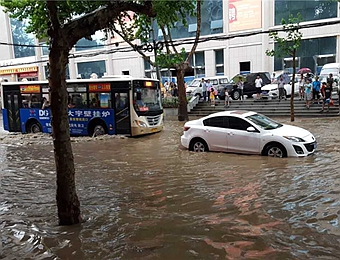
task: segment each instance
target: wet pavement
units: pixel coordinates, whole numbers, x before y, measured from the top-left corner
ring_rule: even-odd
[[[338,259],[340,255],[339,207],[340,203],[340,147],[340,122],[338,118],[298,119],[292,124],[309,129],[318,140],[318,150],[314,155],[304,158],[272,158],[221,153],[191,153],[180,146],[183,122],[166,121],[164,132],[139,138],[112,137],[88,138],[72,138],[76,167],[76,182],[84,224],[70,227],[59,227],[55,197],[56,183],[52,143],[49,135],[14,135],[0,131],[0,259],[302,259]],[[278,121],[289,123],[289,118]]]

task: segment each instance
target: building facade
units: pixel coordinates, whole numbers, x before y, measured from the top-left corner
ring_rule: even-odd
[[[280,28],[282,19],[288,19],[289,15],[296,16],[299,12],[303,19],[302,25],[311,25],[310,28],[302,29],[303,40],[297,54],[297,68],[308,67],[317,74],[325,63],[340,62],[339,52],[340,26],[339,7],[337,1],[321,0],[210,0],[205,0],[202,10],[201,40],[191,61],[194,70],[189,76],[198,77],[224,75],[231,77],[239,73],[262,71],[272,71],[288,70],[292,69],[292,57],[268,57],[264,52],[275,48],[275,44],[269,37],[267,31],[273,29]],[[103,42],[103,33],[99,32],[92,37],[93,41],[83,39],[78,42],[71,52],[67,73],[69,78],[89,78],[94,72],[99,77],[108,74],[156,77],[155,70],[138,54],[119,38],[110,37]],[[8,17],[0,7],[0,24],[4,25],[5,30],[0,36],[0,78],[6,79],[10,81],[33,80],[41,80],[46,79],[48,72],[48,49],[46,45],[25,32],[26,21],[16,21]],[[195,17],[188,17],[188,26],[178,23],[172,31],[172,35],[175,40],[185,41],[195,36],[197,26]],[[157,42],[162,40],[162,32],[155,27],[155,35]],[[162,76],[174,75],[169,69],[162,69]],[[182,44],[186,51],[190,51],[191,44]],[[153,59],[153,52],[145,52]]]

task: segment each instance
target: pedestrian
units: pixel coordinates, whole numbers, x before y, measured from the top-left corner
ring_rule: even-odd
[[[328,113],[331,101],[331,89],[330,85],[325,82],[322,83],[322,88],[321,88],[322,90],[323,100],[321,112],[325,111],[324,110],[324,107],[326,103],[327,105],[327,111]]]
[[[305,80],[303,74],[301,74],[299,81],[299,100],[304,100],[304,90]]]
[[[242,100],[243,102],[244,98],[243,90],[244,88],[244,84],[243,80],[241,76],[239,76],[239,79],[237,83],[237,87],[239,91],[239,100]]]
[[[212,92],[214,93],[212,90],[211,92],[212,87],[212,84],[211,84],[209,79],[206,80],[206,85],[208,93],[208,101],[210,101],[211,93]]]
[[[223,106],[228,107],[230,106],[230,96],[228,88],[225,88],[225,105]]]
[[[284,85],[285,85],[285,81],[283,77],[283,75],[280,75],[278,82],[279,97],[279,101],[284,98],[286,100]]]
[[[261,90],[263,81],[262,80],[259,74],[258,74],[255,80],[255,84],[257,96],[257,99],[260,99],[261,95]]]
[[[312,90],[313,94],[313,103],[317,101],[318,105],[320,102],[320,90],[321,84],[319,80],[319,77],[317,76],[316,75],[315,80],[312,84],[313,86],[313,92]]]
[[[203,77],[200,83],[200,87],[202,88],[203,100],[205,102],[210,99],[207,97],[207,87],[204,79]]]
[[[275,83],[276,79],[276,74],[277,73],[273,72],[271,78],[271,82],[272,84]]]
[[[328,78],[327,79],[327,85],[329,85],[331,89],[331,93],[333,90],[334,84],[334,80],[333,75],[334,74],[330,73]]]
[[[308,109],[310,108],[310,104],[312,99],[312,84],[310,79],[306,79],[306,81],[304,93],[306,105],[307,110]]]
[[[210,91],[210,102],[211,106],[215,106],[215,92],[213,87],[211,87],[209,93]]]

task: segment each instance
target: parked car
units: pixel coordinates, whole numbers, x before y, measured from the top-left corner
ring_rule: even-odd
[[[252,95],[257,93],[255,85],[255,80],[258,74],[261,78],[263,82],[263,86],[271,83],[271,79],[270,74],[269,72],[257,72],[255,73],[250,73],[246,75],[243,81],[244,81],[243,94],[250,98],[250,97],[254,96]],[[230,84],[225,86],[225,88],[229,88],[229,93],[232,99],[237,101],[240,97],[240,92],[237,88],[237,83],[238,82],[234,81]],[[220,99],[224,99],[224,94],[222,89],[220,89],[219,94],[220,92],[219,97]],[[237,79],[238,77],[236,76],[240,76],[244,77],[244,75],[239,75],[234,76],[233,79]]]
[[[285,76],[284,77],[285,82],[284,87],[284,92],[286,97],[290,97],[292,93],[292,86],[291,81],[292,75],[288,74],[281,74],[270,84],[268,84],[264,86],[261,88],[263,96],[263,97],[271,99],[274,99],[279,97],[278,84],[277,82],[281,75]],[[296,76],[294,87],[294,95],[298,95],[299,93],[299,89],[298,76]]]
[[[201,83],[202,78],[195,78],[186,89],[186,95],[189,96],[199,96],[199,98],[203,97],[203,93]],[[212,84],[212,87],[217,89],[222,86],[222,87],[227,84],[229,83],[229,78],[226,76],[215,76],[211,77],[206,77],[203,79],[207,80],[209,79]]]
[[[235,90],[237,90],[237,84],[240,78],[241,77],[244,83],[246,79],[246,75],[240,74],[236,74],[229,82],[229,83],[222,85],[221,85],[217,88],[218,94],[219,99],[224,100],[225,98],[225,92],[227,88],[229,91],[229,93],[232,97],[232,92]]]
[[[303,157],[314,153],[317,146],[315,137],[308,131],[299,127],[279,123],[261,114],[250,111],[224,111],[209,115],[205,117],[185,123],[184,128],[184,132],[181,138],[181,144],[190,151],[201,152],[212,151],[229,152],[247,154],[256,154],[277,157]]]

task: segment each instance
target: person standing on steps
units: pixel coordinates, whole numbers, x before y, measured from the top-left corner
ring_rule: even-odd
[[[207,86],[203,77],[200,84],[201,85],[203,97],[203,101],[206,102],[208,100],[207,93]]]
[[[310,79],[306,79],[305,89],[304,91],[306,104],[306,108],[308,109],[310,108],[310,104],[312,99],[312,84]]]
[[[258,74],[256,79],[255,80],[255,84],[257,96],[257,99],[260,99],[261,97],[261,93],[262,83],[263,83],[261,78],[259,74]]]
[[[240,94],[239,99],[240,100],[244,101],[242,100],[244,100],[244,96],[243,92],[244,84],[241,76],[240,76],[238,81],[237,86],[238,89]]]
[[[320,102],[320,90],[321,84],[319,80],[319,77],[317,76],[316,75],[315,80],[312,84],[313,84],[313,91],[312,89],[313,95],[313,103],[317,101],[318,105]]]
[[[304,90],[305,80],[303,76],[303,74],[301,74],[299,81],[299,98],[300,102],[302,100],[304,100]]]
[[[323,82],[322,85],[323,85],[322,88],[323,102],[321,112],[325,111],[324,110],[324,107],[326,103],[327,105],[327,113],[329,110],[331,99],[331,89],[330,85],[325,82]]]
[[[285,82],[283,76],[281,75],[278,81],[279,98],[279,101],[284,98],[286,101],[286,97],[284,93],[284,86]]]

